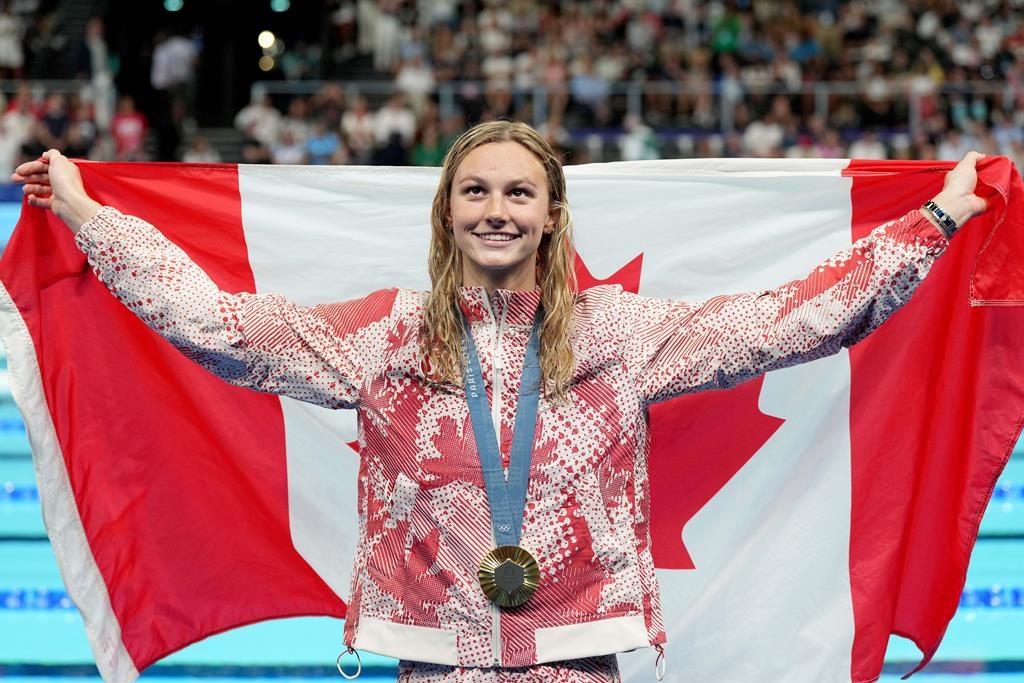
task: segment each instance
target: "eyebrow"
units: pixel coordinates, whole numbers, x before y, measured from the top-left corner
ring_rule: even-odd
[[[535,188],[538,186],[533,181],[526,177],[520,177],[509,182],[506,186],[513,186],[521,184],[526,184]],[[487,184],[487,181],[477,176],[471,175],[459,180],[458,185],[467,182],[472,182],[482,184]]]

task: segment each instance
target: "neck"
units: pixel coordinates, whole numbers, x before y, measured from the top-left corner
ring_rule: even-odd
[[[464,270],[463,287],[483,287],[491,297],[497,289],[516,291],[533,291],[537,288],[536,273],[532,268],[524,272],[496,274],[473,272],[468,270]]]

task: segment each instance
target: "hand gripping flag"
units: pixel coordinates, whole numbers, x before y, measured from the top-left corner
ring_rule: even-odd
[[[912,638],[929,661],[954,613],[983,510],[1020,430],[1024,407],[1024,294],[1021,180],[1008,160],[989,157],[980,163],[980,190],[992,208],[961,232],[910,303],[867,340],[830,358],[769,374],[734,389],[675,399],[651,409],[652,529],[674,676],[701,681],[870,681],[878,677],[890,632]],[[108,681],[130,681],[151,663],[208,635],[252,622],[296,615],[343,615],[356,527],[354,416],[229,386],[192,364],[113,299],[92,274],[66,228],[44,211],[26,208],[0,263],[0,330],[9,355],[11,386],[31,439],[47,529],[69,593],[81,611],[99,669]],[[875,226],[920,205],[938,191],[950,164],[914,162],[699,160],[591,165],[567,169],[578,234],[580,286],[610,281],[646,295],[698,300],[719,294],[767,288],[798,277]],[[346,300],[389,285],[427,289],[425,264],[436,169],[273,167],[85,163],[81,171],[93,197],[154,223],[228,291],[280,292],[301,303]],[[625,656],[626,676],[649,677],[652,657]]]

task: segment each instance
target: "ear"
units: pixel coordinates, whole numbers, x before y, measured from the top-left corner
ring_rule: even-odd
[[[561,211],[557,208],[553,208],[550,213],[543,227],[543,232],[546,234],[552,234],[554,231]]]

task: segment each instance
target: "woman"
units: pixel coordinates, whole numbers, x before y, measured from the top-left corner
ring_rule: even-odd
[[[229,382],[326,406],[360,410],[359,549],[355,560],[345,639],[348,646],[400,657],[403,681],[618,681],[615,653],[665,642],[648,528],[647,411],[650,404],[689,392],[731,386],[773,369],[827,355],[862,338],[886,319],[920,282],[957,228],[986,207],[974,192],[978,154],[969,154],[948,176],[933,209],[916,211],[884,225],[801,280],[768,291],[715,298],[701,304],[645,298],[608,286],[575,292],[570,219],[562,167],[549,146],[527,125],[500,121],[475,126],[457,141],[446,158],[432,211],[431,293],[389,289],[346,303],[302,308],[277,295],[225,294],[153,227],[88,198],[75,167],[54,150],[15,171],[32,205],[52,210],[68,224],[97,274],[113,293],[182,351]]]

